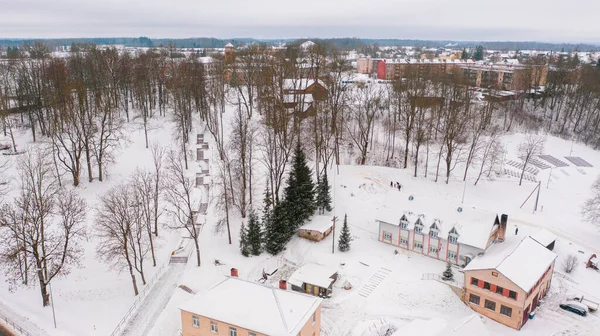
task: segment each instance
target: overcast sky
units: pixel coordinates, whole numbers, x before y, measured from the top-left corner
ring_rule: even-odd
[[[265,38],[342,37],[469,40],[527,40],[573,42],[600,42],[600,0],[360,0],[150,0],[0,0],[0,38],[114,37],[130,37],[147,36],[153,38],[215,37],[220,38],[244,37]]]

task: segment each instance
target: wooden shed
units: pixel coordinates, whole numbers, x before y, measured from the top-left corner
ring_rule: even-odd
[[[333,217],[327,216],[315,216],[307,223],[299,228],[299,236],[308,239],[315,241],[320,241],[329,235],[332,231],[334,227]]]
[[[333,282],[334,284],[338,277],[337,271],[328,268],[324,266],[312,263],[310,263],[298,268],[286,282],[292,285],[292,290],[302,292],[321,297],[330,296],[332,293]]]

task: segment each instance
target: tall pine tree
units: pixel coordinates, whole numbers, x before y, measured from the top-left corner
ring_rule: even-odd
[[[479,44],[476,48],[474,53],[473,54],[473,59],[477,61],[482,60],[483,60],[484,56],[484,47],[480,45]]]
[[[284,250],[286,244],[291,237],[289,227],[291,225],[288,220],[287,211],[287,202],[284,200],[275,205],[275,206],[265,228],[265,250],[269,253],[275,255]]]
[[[298,141],[294,154],[292,167],[288,178],[286,187],[284,189],[284,198],[286,205],[286,216],[289,220],[289,230],[290,238],[294,231],[313,215],[316,209],[315,194],[315,186],[312,177],[312,172],[307,163],[305,155]]]
[[[461,59],[463,59],[464,60],[469,59],[469,54],[466,48],[464,48],[461,55]]]
[[[242,222],[242,225],[240,231],[240,240],[239,245],[240,243],[240,251],[242,255],[248,257],[249,255],[249,250],[247,236],[247,231],[245,226]]]
[[[338,243],[338,249],[342,252],[346,252],[346,251],[350,250],[350,244],[351,240],[350,231],[347,222],[347,214],[345,214],[344,220],[343,224]]]
[[[331,204],[332,202],[330,192],[330,187],[328,181],[327,174],[326,170],[325,170],[318,184],[317,189],[317,194],[316,203],[320,214],[322,214],[326,211],[329,212],[333,210]]]
[[[261,249],[262,235],[261,230],[260,223],[256,214],[253,210],[249,215],[247,234],[247,244],[249,253],[253,255],[258,255],[261,253]]]

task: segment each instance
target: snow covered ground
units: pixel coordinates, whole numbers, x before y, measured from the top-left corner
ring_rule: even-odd
[[[538,211],[533,211],[535,195],[525,202],[537,183],[526,181],[520,187],[516,178],[503,176],[481,181],[473,187],[475,168],[466,183],[457,177],[462,175],[459,164],[449,185],[432,181],[435,174],[434,165],[430,164],[429,178],[411,176],[413,171],[385,167],[344,165],[328,171],[333,190],[335,209],[333,214],[341,220],[346,213],[354,239],[350,252],[332,252],[332,235],[318,243],[295,237],[280,256],[271,256],[265,253],[257,257],[246,258],[240,255],[237,240],[241,220],[237,216],[232,219],[233,244],[229,246],[225,233],[214,235],[215,214],[211,212],[201,235],[202,267],[196,267],[192,256],[189,263],[161,278],[146,302],[142,304],[134,323],[127,325],[129,335],[176,335],[181,326],[179,307],[194,295],[176,287],[183,284],[196,292],[205,290],[229,274],[230,267],[238,268],[241,279],[258,280],[264,270],[280,269],[267,281],[275,286],[280,277],[286,278],[300,265],[311,261],[339,270],[340,278],[334,286],[333,298],[324,301],[322,319],[322,336],[346,336],[379,335],[381,330],[400,330],[415,319],[430,320],[438,329],[442,321],[448,323],[470,316],[472,312],[447,285],[434,280],[422,280],[424,274],[441,273],[445,266],[443,262],[401,250],[377,241],[377,225],[374,218],[382,204],[393,197],[422,197],[463,207],[473,207],[493,213],[509,214],[508,240],[519,239],[543,227],[559,236],[555,250],[559,256],[551,291],[534,318],[519,332],[487,319],[482,320],[491,335],[598,335],[600,328],[600,312],[582,317],[558,309],[558,303],[573,293],[600,301],[600,272],[584,268],[584,261],[593,253],[600,255],[600,233],[597,227],[581,220],[580,207],[590,194],[589,187],[599,174],[600,153],[586,147],[549,136],[545,152],[563,160],[565,155],[579,156],[596,166],[592,168],[565,167],[552,169],[552,176],[548,185],[549,169],[541,170],[536,177],[542,184]],[[4,281],[0,281],[0,312],[26,324],[34,335],[109,335],[135,300],[128,275],[112,269],[95,258],[95,241],[90,236],[82,265],[66,277],[52,281],[58,328],[53,328],[51,308],[42,308],[38,287],[19,288],[11,292]],[[129,144],[118,154],[115,165],[110,168],[108,182],[82,183],[78,190],[93,208],[99,195],[124,179],[136,168],[150,165],[150,152],[143,146],[143,131],[132,125],[128,125]],[[159,266],[168,262],[169,253],[180,243],[181,232],[163,230],[158,253]],[[155,123],[167,125],[150,131],[150,141],[171,142],[170,124],[160,119]],[[517,160],[516,149],[523,134],[514,134],[502,138],[508,151],[504,161]],[[572,274],[564,274],[560,264],[572,252],[579,257],[578,266]],[[26,147],[31,138],[27,133],[19,137],[20,148]],[[389,187],[389,181],[399,181],[403,186],[402,191]],[[87,224],[90,233],[94,225],[92,210]],[[342,288],[347,280],[354,287],[347,291]],[[147,278],[152,278],[156,269],[149,268]],[[518,236],[513,236],[516,226],[520,229]],[[463,275],[455,268],[456,277]],[[8,141],[0,135],[0,142]],[[218,259],[222,265],[213,264]]]

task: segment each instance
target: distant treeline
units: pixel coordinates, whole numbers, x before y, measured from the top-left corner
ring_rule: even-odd
[[[315,41],[320,41],[327,45],[331,45],[341,50],[359,50],[367,45],[390,46],[406,46],[432,48],[453,47],[458,49],[475,47],[481,44],[485,49],[496,50],[542,50],[563,51],[567,52],[578,51],[586,52],[591,51],[600,51],[600,44],[549,43],[530,41],[521,42],[507,41],[466,41],[432,40],[396,39],[371,39],[349,38],[328,38],[326,39],[310,39]],[[251,43],[264,43],[270,45],[303,41],[307,39],[262,39],[242,38],[228,39],[206,38],[166,39],[152,39],[145,37],[131,38],[121,37],[113,38],[77,38],[55,39],[43,39],[39,40],[52,47],[59,46],[68,46],[73,44],[122,45],[133,47],[156,47],[167,46],[173,43],[179,48],[223,48],[228,42],[235,45]],[[0,39],[0,46],[9,47],[19,46],[36,41],[35,39]]]

